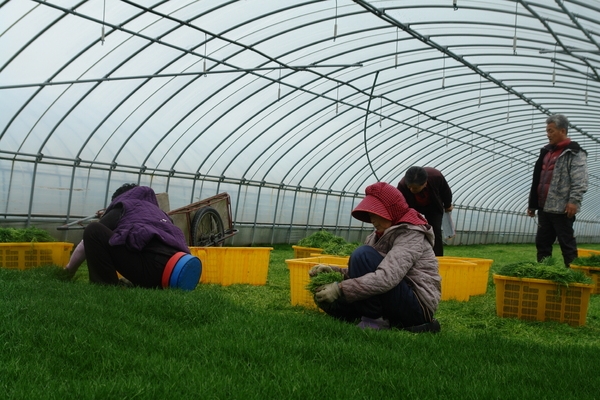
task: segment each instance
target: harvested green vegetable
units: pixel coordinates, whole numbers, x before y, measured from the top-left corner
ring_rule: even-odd
[[[324,230],[319,231],[314,233],[300,240],[297,244],[303,247],[322,248],[336,238],[336,236]]]
[[[593,256],[585,257],[579,257],[574,260],[573,259],[572,265],[581,266],[596,267],[600,267],[600,255],[591,255]]]
[[[326,255],[349,256],[359,245],[359,243],[349,243],[343,238],[332,234],[324,230],[316,232],[309,236],[300,240],[297,244],[302,247],[317,248],[323,249],[322,254]]]
[[[350,256],[355,249],[361,245],[355,242],[351,243],[343,242],[345,243],[331,243],[323,248],[323,254],[328,255],[346,256]]]
[[[343,274],[339,272],[324,272],[310,278],[310,281],[306,288],[312,293],[314,294],[317,288],[324,285],[335,282],[341,282],[343,279]]]
[[[0,228],[0,243],[29,242],[54,242],[55,240],[47,231],[33,227],[18,229],[12,228]]]
[[[591,278],[587,277],[583,272],[567,268],[563,265],[556,265],[555,258],[549,257],[540,263],[532,262],[522,262],[505,265],[498,270],[499,275],[523,278],[529,278],[550,280],[560,284],[568,286],[571,283],[582,283],[587,284],[592,283]]]

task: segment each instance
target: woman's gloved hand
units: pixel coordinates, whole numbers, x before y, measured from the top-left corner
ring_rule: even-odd
[[[320,264],[313,266],[309,271],[309,276],[313,277],[321,273],[330,272],[334,272],[334,271],[330,266],[321,264]]]
[[[332,303],[338,299],[342,296],[342,292],[337,281],[329,284],[324,285],[318,288],[317,289],[314,296],[317,302],[321,302]]]

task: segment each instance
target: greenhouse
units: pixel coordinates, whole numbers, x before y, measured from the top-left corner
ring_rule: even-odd
[[[597,399],[600,382],[596,368],[600,345],[600,0],[0,0],[0,392],[5,399],[20,400],[358,399]]]
[[[569,117],[569,136],[586,150],[589,185],[574,227],[580,242],[600,241],[599,138],[600,118],[600,2],[595,0],[479,1],[458,0],[416,1],[299,1],[13,0],[0,3],[0,120],[1,220],[3,226],[38,226],[52,231],[59,240],[78,241],[81,231],[55,229],[87,217],[108,205],[111,193],[125,182],[152,187],[156,193],[168,193],[169,209],[176,209],[222,193],[230,195],[231,225],[238,233],[226,241],[233,246],[294,242],[322,228],[352,240],[360,240],[372,227],[350,217],[350,212],[364,195],[365,186],[382,180],[396,186],[409,166],[431,166],[443,172],[454,193],[453,217],[457,233],[449,244],[532,243],[537,225],[526,213],[533,166],[542,146],[546,145],[545,119],[555,113]]]

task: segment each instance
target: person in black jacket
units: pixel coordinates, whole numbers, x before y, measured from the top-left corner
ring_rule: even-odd
[[[415,209],[426,217],[427,221],[433,228],[435,236],[434,250],[435,256],[443,256],[442,220],[445,212],[449,212],[453,210],[452,199],[452,192],[445,178],[441,172],[435,168],[412,166],[406,171],[405,175],[399,183],[397,188],[404,196],[409,206]]]

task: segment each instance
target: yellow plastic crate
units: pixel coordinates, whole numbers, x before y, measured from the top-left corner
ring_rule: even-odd
[[[470,296],[481,295],[485,294],[488,286],[489,274],[490,268],[494,261],[491,259],[460,257],[444,256],[443,259],[452,260],[459,260],[471,262],[476,264],[470,275],[463,278],[467,280],[468,290]]]
[[[56,265],[62,267],[66,266],[70,258],[71,251],[73,247],[73,243],[61,242],[54,242],[32,243],[26,242],[20,243],[15,242],[11,243],[0,243],[0,267],[5,268],[23,270],[46,265]]]
[[[600,251],[598,250],[594,250],[578,248],[577,250],[578,252],[578,257],[589,257],[593,255],[600,255]]]
[[[470,299],[471,291],[470,283],[477,265],[473,262],[456,259],[451,259],[444,257],[437,257],[439,266],[439,273],[442,279],[441,286],[441,300],[448,300],[467,301]]]
[[[311,257],[312,254],[320,254],[324,251],[323,250],[322,248],[317,248],[305,247],[293,245],[292,247],[294,251],[294,258],[298,259],[300,258],[304,258]]]
[[[570,268],[581,270],[584,274],[588,276],[592,279],[594,288],[592,290],[592,294],[600,294],[600,267],[582,266],[575,265],[571,264]]]
[[[213,283],[225,286],[236,284],[265,285],[267,280],[270,252],[274,249],[270,247],[190,247],[190,253],[200,259],[202,264],[202,271],[200,283]]]
[[[499,317],[519,318],[524,320],[547,321],[555,321],[567,323],[574,326],[585,325],[590,296],[593,285],[572,283],[567,287],[548,280],[509,277],[494,274],[493,278],[496,285],[496,310]]]
[[[286,260],[290,274],[290,297],[292,305],[298,305],[313,309],[317,309],[312,293],[306,288],[310,280],[308,272],[314,265],[322,264],[327,265],[343,267],[347,267],[349,257],[333,256],[319,256],[315,257],[292,259]]]

